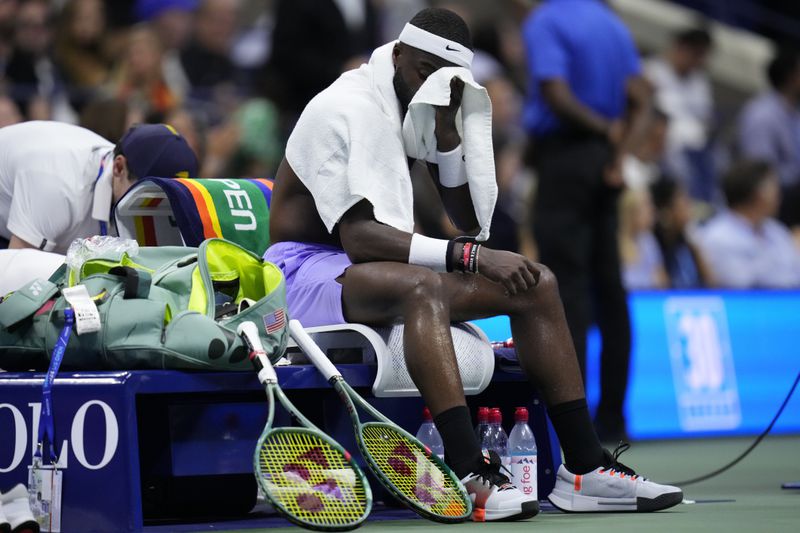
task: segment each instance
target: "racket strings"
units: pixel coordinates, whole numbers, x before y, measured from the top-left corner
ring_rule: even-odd
[[[461,489],[453,478],[429,458],[416,442],[410,440],[390,426],[378,423],[370,423],[362,426],[362,438],[364,447],[386,479],[402,494],[411,501],[430,512],[446,517],[463,517],[469,510]]]
[[[325,440],[312,433],[282,429],[268,434],[261,443],[259,451],[258,472],[261,487],[274,502],[282,506],[285,511],[300,521],[317,526],[344,526],[362,521],[368,509],[368,501],[362,479],[351,466],[348,457]]]

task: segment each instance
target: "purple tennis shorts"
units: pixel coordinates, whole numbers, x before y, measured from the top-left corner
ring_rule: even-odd
[[[306,327],[346,323],[342,307],[342,285],[335,280],[352,264],[344,251],[337,247],[319,244],[286,241],[274,244],[268,248],[264,255],[265,260],[273,263],[281,269],[285,277],[287,302],[290,318],[299,320]]]

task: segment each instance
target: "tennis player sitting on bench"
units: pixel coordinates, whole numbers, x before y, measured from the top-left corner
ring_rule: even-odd
[[[470,243],[440,241],[413,233],[413,220],[401,230],[389,223],[375,194],[393,195],[409,176],[400,128],[410,101],[427,77],[443,66],[468,66],[471,57],[469,29],[458,16],[447,10],[431,8],[419,12],[404,29],[398,42],[375,50],[369,64],[346,73],[308,104],[288,141],[286,155],[276,175],[270,221],[271,246],[264,258],[278,265],[285,274],[290,315],[307,326],[353,322],[378,326],[404,322],[404,346],[408,370],[430,409],[444,441],[447,462],[464,483],[475,502],[477,520],[524,518],[536,514],[539,505],[510,484],[494,452],[483,458],[465,401],[449,328],[451,322],[508,314],[522,368],[543,397],[566,458],[549,499],[564,511],[656,511],[682,502],[681,489],[645,481],[601,447],[590,420],[580,372],[554,277],[548,269],[520,255]],[[437,108],[435,123],[437,150],[444,155],[459,153],[455,160],[442,156],[431,172],[450,218],[466,232],[478,226],[459,150],[461,139],[454,123],[465,85],[456,77],[451,82],[451,105]],[[392,168],[372,152],[395,150]],[[341,207],[342,186],[349,201]]]

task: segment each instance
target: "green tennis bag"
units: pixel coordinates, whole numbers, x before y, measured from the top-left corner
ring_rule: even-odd
[[[277,267],[234,243],[220,239],[208,239],[198,247],[142,247],[132,256],[124,253],[115,257],[98,257],[84,262],[78,271],[68,271],[65,264],[48,280],[37,280],[10,294],[0,302],[0,368],[7,370],[45,370],[65,320],[64,309],[70,306],[62,292],[66,286],[83,285],[99,311],[101,328],[96,332],[71,335],[62,364],[63,369],[154,369],[241,370],[250,369],[247,350],[235,332],[240,321],[252,321],[257,324],[263,345],[273,363],[283,355],[288,339],[284,276]]]

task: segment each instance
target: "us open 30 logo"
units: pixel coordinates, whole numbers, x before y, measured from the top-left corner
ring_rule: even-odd
[[[708,431],[734,429],[741,424],[741,412],[727,320],[723,300],[718,297],[676,297],[665,300],[665,315],[670,355],[680,423],[684,431]]]

